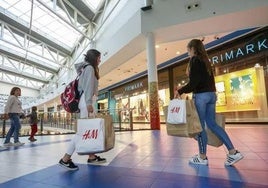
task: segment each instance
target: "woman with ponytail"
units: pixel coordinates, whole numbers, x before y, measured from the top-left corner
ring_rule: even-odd
[[[81,71],[81,74],[79,78],[78,90],[81,94],[79,105],[80,113],[80,118],[88,118],[92,112],[94,114],[94,105],[96,101],[96,97],[98,96],[98,81],[100,77],[99,74],[99,70],[98,66],[101,61],[101,53],[94,49],[89,49],[85,55],[84,61],[80,63],[75,65],[77,73]],[[76,137],[74,137],[71,142],[63,158],[59,160],[59,165],[69,170],[78,170],[78,166],[72,162],[71,157],[75,150]],[[94,154],[89,154],[88,157],[87,163],[90,164],[102,163],[106,162],[106,159],[101,157]]]

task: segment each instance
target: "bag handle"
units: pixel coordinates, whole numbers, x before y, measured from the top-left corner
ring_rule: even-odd
[[[93,113],[89,113],[89,118],[96,118],[97,117],[97,113],[95,112],[91,112]]]

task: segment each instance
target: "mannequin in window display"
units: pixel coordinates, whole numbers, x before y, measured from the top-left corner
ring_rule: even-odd
[[[161,109],[159,109],[163,116],[163,110],[164,102],[159,96],[159,101],[158,99],[159,103],[159,108]]]
[[[129,122],[130,118],[129,117],[129,109],[130,111],[129,107],[129,103],[125,103],[127,104],[123,105],[123,111],[122,118],[123,116],[122,120],[123,118],[123,122]]]
[[[142,99],[140,99],[139,102],[139,107],[138,112],[139,110],[139,116],[143,118],[144,117],[145,119],[146,111],[146,107],[145,107]]]

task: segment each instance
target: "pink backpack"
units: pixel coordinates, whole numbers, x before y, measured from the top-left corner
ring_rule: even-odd
[[[76,113],[80,112],[79,108],[78,107],[78,103],[79,105],[80,98],[83,92],[80,93],[78,90],[78,86],[79,78],[82,72],[87,65],[89,65],[90,64],[85,64],[78,74],[75,80],[74,80],[67,85],[63,93],[62,92],[60,97],[62,105],[65,110],[70,113]]]

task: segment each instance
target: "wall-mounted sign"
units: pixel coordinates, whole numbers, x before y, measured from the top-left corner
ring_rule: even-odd
[[[268,43],[267,36],[264,36],[266,37],[249,43],[245,43],[245,44],[229,50],[221,52],[220,54],[215,54],[217,55],[210,56],[210,59],[211,63],[215,64],[224,63],[228,63],[228,61],[234,60],[248,55],[255,54],[259,52],[264,51],[268,49]]]
[[[98,100],[102,100],[108,98],[108,92],[104,92],[106,93],[102,93],[98,95]]]
[[[140,82],[136,83],[129,85],[125,87],[125,91],[130,91],[140,88],[144,87],[143,86],[143,82]]]

